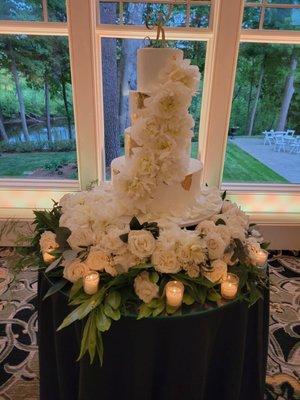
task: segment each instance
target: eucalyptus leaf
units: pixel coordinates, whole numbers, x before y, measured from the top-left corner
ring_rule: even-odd
[[[60,263],[62,259],[62,257],[59,257],[59,258],[55,260],[46,268],[45,273],[47,273],[59,266]]]
[[[195,300],[190,294],[186,293],[184,293],[183,298],[183,303],[187,305],[192,305],[195,301]]]
[[[63,278],[51,286],[43,298],[43,300],[44,300],[57,292],[63,288],[69,281]]]
[[[111,291],[113,292],[110,292],[106,299],[106,302],[115,310],[119,308],[121,303],[121,297],[120,293],[116,291]]]
[[[108,331],[111,325],[111,319],[106,316],[103,310],[103,307],[99,307],[97,310],[96,315],[96,325],[98,330],[102,332]]]

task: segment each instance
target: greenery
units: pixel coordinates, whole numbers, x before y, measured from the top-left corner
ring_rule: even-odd
[[[57,164],[61,164],[66,162],[71,163],[76,163],[76,154],[73,150],[73,152],[46,152],[24,153],[19,155],[14,153],[3,153],[0,157],[0,169],[2,177],[8,176],[15,177],[22,176],[24,172],[28,171],[29,172],[35,171],[37,169],[44,169],[48,166],[54,163]]]
[[[19,153],[46,152],[61,152],[76,151],[76,145],[75,140],[59,140],[53,142],[45,141],[23,142],[12,143],[8,142],[0,142],[0,153]]]
[[[240,148],[235,144],[229,141],[227,144],[223,177],[223,182],[252,182],[289,183],[286,179],[279,175],[259,161]],[[197,159],[198,151],[198,142],[192,142],[192,157]]]

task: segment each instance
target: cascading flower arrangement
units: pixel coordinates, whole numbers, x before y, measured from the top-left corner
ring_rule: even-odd
[[[123,216],[111,212],[113,205],[104,194],[96,189],[90,191],[64,196],[59,205],[56,203],[51,211],[35,211],[35,233],[30,247],[22,250],[23,254],[19,261],[20,265],[38,265],[51,281],[51,286],[45,297],[49,297],[62,289],[69,298],[69,304],[74,308],[58,329],[64,328],[78,320],[84,320],[85,324],[81,345],[80,358],[88,351],[91,361],[98,354],[102,364],[103,356],[102,333],[109,330],[112,322],[130,313],[136,313],[138,319],[145,317],[154,317],[182,312],[183,307],[198,307],[205,304],[219,304],[222,299],[222,283],[229,273],[237,275],[239,283],[234,299],[247,301],[252,306],[262,295],[262,289],[265,284],[265,275],[261,267],[266,263],[267,253],[261,236],[254,226],[249,223],[247,215],[236,205],[224,199],[221,211],[210,219],[201,222],[192,230],[181,228],[176,224],[168,221],[151,222]],[[166,289],[167,283],[176,281],[183,285],[182,304],[175,307],[167,301]],[[85,286],[91,275],[97,276],[97,284],[91,292]],[[96,207],[101,211],[95,213]]]

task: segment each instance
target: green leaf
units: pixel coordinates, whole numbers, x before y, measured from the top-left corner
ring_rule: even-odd
[[[159,279],[159,274],[158,276],[157,272],[153,271],[155,272],[150,272],[149,277],[150,281],[155,284],[157,283]]]
[[[96,325],[98,330],[102,332],[108,331],[111,325],[111,319],[106,316],[103,310],[103,308],[102,306],[98,308],[96,314]]]
[[[62,259],[62,257],[59,257],[59,258],[55,260],[46,268],[45,273],[47,273],[59,266],[60,263]]]
[[[215,302],[219,301],[221,299],[221,295],[217,292],[215,290],[211,290],[207,295],[207,299],[210,301]]]
[[[69,228],[65,227],[60,227],[55,230],[56,237],[56,241],[61,249],[68,248],[70,247],[67,242],[67,240],[71,234],[71,230]]]
[[[190,294],[186,293],[184,293],[183,298],[183,303],[187,305],[192,305],[195,301],[195,300]]]
[[[157,307],[153,310],[152,314],[154,318],[155,317],[162,313],[164,311],[165,307],[165,300],[164,298],[160,298],[159,300],[158,298]]]
[[[221,199],[222,197],[223,202],[226,198],[227,192],[226,189],[222,194]]]
[[[137,218],[135,216],[131,219],[130,224],[130,230],[141,230],[142,228],[142,226]]]
[[[121,315],[119,310],[115,310],[107,303],[105,303],[104,308],[104,312],[106,316],[116,321],[120,319]]]
[[[178,308],[171,306],[167,304],[166,306],[166,310],[167,314],[174,314],[178,309]]]
[[[80,350],[79,357],[78,355],[77,361],[78,361],[83,357],[86,352],[88,348],[89,335],[90,331],[91,319],[92,321],[91,315],[90,315],[85,324],[82,336]]]
[[[142,303],[139,309],[139,314],[138,312],[137,320],[142,319],[140,318],[145,318],[149,317],[152,313],[152,309],[147,306],[147,304],[143,303]]]
[[[80,279],[79,279],[74,283],[73,284],[71,290],[70,289],[69,299],[72,300],[74,299],[76,295],[82,287],[83,285],[83,281],[81,277]]]
[[[247,252],[240,239],[234,239],[234,241],[236,245],[236,253],[238,258],[242,263],[246,263],[247,261],[248,256]]]
[[[215,225],[226,225],[225,221],[222,219],[220,218],[216,221]]]
[[[100,331],[97,332],[97,337],[96,348],[100,363],[101,367],[103,364],[103,355],[104,351],[103,344],[102,335]]]
[[[206,300],[207,292],[207,288],[202,286],[198,286],[197,289],[198,296],[198,300],[200,304],[204,304]]]
[[[43,298],[43,300],[44,300],[50,296],[54,294],[63,288],[69,281],[63,278],[51,286]]]
[[[82,319],[88,314],[101,302],[104,295],[104,289],[101,289],[99,292],[92,296],[69,314],[63,321],[61,325],[59,326],[58,331],[68,326],[77,320],[81,320]]]
[[[115,310],[119,308],[121,303],[121,297],[120,293],[116,291],[111,291],[113,292],[110,292],[106,299],[106,302]]]
[[[271,242],[264,242],[262,243],[261,243],[260,247],[265,250],[267,250],[269,247]]]
[[[158,306],[159,302],[159,299],[155,298],[150,301],[151,302],[146,303],[148,308],[154,309]]]
[[[90,364],[92,364],[93,363],[96,351],[97,330],[97,329],[95,321],[95,314],[92,312],[90,316],[91,318],[91,322],[89,331],[88,342],[88,350],[90,358]]]

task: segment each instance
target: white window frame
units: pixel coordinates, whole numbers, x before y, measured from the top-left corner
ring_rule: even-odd
[[[287,43],[300,44],[300,31],[241,30],[244,5],[244,0],[212,0],[211,9],[210,24],[208,28],[166,28],[166,37],[171,40],[197,40],[206,41],[206,57],[199,134],[199,155],[204,164],[202,182],[217,186],[228,191],[228,195],[250,213],[252,220],[265,224],[280,224],[300,226],[300,185],[236,184],[221,184],[231,108],[231,103],[235,80],[236,67],[240,42]],[[97,0],[67,0],[68,23],[47,22],[47,16],[44,11],[45,22],[26,22],[0,21],[0,34],[60,35],[69,37],[75,121],[77,140],[77,156],[79,168],[79,181],[60,180],[52,181],[21,179],[8,180],[0,179],[0,218],[14,217],[22,219],[32,218],[32,209],[42,209],[51,206],[51,199],[58,200],[64,193],[84,189],[90,182],[104,177],[104,139],[101,54],[100,38],[105,37],[134,38],[155,37],[155,32],[149,31],[144,27],[117,25],[98,25],[98,13]]]

